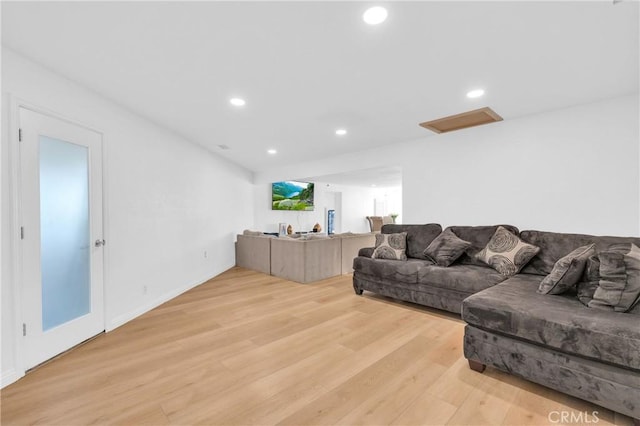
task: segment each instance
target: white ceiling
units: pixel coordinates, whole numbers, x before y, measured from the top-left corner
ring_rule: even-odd
[[[390,166],[386,167],[380,167],[354,170],[336,174],[305,177],[301,178],[302,181],[309,181],[313,182],[318,181],[323,183],[344,185],[364,187],[372,187],[385,188],[402,186],[402,168],[399,166]]]
[[[417,123],[489,105],[506,119],[638,91],[639,63],[638,3],[627,1],[613,5],[610,0],[589,2],[384,2],[389,11],[388,21],[378,26],[367,26],[360,18],[370,2],[2,2],[2,41],[5,45],[252,171],[262,171],[295,161],[320,158],[435,135],[419,127]],[[465,93],[476,86],[486,88],[486,96],[478,100],[467,100]],[[245,97],[247,104],[242,110],[228,105],[231,96]],[[348,129],[348,136],[338,138],[333,132],[340,127]],[[266,154],[268,147],[279,150],[276,156]],[[221,151],[219,144],[231,147]]]

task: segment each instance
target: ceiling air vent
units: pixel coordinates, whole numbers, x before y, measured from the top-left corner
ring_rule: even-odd
[[[495,122],[502,121],[502,117],[501,117],[488,107],[483,108],[454,115],[427,122],[420,123],[420,126],[437,133],[443,133]]]

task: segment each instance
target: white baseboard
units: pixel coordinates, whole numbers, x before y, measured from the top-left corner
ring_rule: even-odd
[[[15,382],[19,379],[24,376],[24,373],[20,374],[14,369],[4,372],[0,373],[0,388],[3,388]]]
[[[117,316],[107,323],[105,331],[109,332],[140,316],[149,311],[172,299],[197,286],[202,284],[219,274],[214,274],[213,276],[209,276],[205,278],[197,280],[182,287],[166,293],[144,305],[132,311],[122,315]]]

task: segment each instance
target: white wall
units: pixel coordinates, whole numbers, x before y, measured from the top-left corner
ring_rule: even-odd
[[[403,216],[402,215],[402,186],[396,186],[398,187],[375,188],[374,193],[375,200],[381,202],[384,207],[384,210],[381,215],[386,215],[397,214],[396,223],[402,223]]]
[[[49,71],[9,50],[3,49],[2,76],[2,236],[11,234],[11,208],[8,159],[9,133],[9,110],[9,95],[50,110],[103,132],[106,161],[105,190],[106,208],[105,215],[106,229],[105,266],[106,330],[112,329],[163,302],[235,265],[234,243],[236,234],[253,221],[253,186],[251,173],[234,165],[95,94]],[[6,384],[21,375],[20,363],[15,357],[17,329],[14,319],[12,259],[8,238],[2,238],[2,384]],[[147,295],[143,294],[142,286],[148,286]],[[236,205],[236,200],[243,200],[241,205]]]
[[[5,381],[13,381],[15,376],[13,365],[13,355],[9,348],[5,348],[4,342],[14,331],[13,320],[8,320],[3,316],[3,312],[10,310],[10,303],[9,294],[3,290],[8,281],[5,278],[8,269],[4,267],[4,261],[7,251],[9,237],[5,230],[5,223],[7,216],[4,212],[7,204],[5,198],[8,179],[5,178],[8,167],[4,166],[9,153],[5,149],[4,139],[0,145],[0,318],[1,322],[0,327],[0,388],[4,386]],[[6,127],[3,122],[0,126],[0,136],[3,140],[6,132]],[[5,372],[4,366],[7,358],[9,359],[10,365]],[[0,69],[2,69],[3,61],[3,55],[0,55]],[[2,17],[1,6],[0,8],[0,23]],[[0,119],[0,124],[3,120],[4,114]],[[0,82],[0,89],[3,87]],[[4,380],[5,377],[10,380]],[[0,105],[4,106],[4,102]]]
[[[447,134],[426,140],[424,144],[415,146],[404,164],[405,195],[404,200],[405,221],[440,221],[443,225],[460,224],[512,223],[520,228],[593,234],[640,235],[640,213],[638,209],[638,199],[640,180],[638,157],[639,143],[639,120],[638,97],[634,96],[594,103]]]
[[[443,225],[512,223],[522,229],[535,229],[564,232],[640,236],[640,132],[639,95],[635,94],[526,117],[510,119],[497,123],[360,152],[341,155],[256,173],[255,182],[267,181],[280,174],[291,176],[336,174],[352,170],[354,164],[365,164],[369,167],[400,165],[403,171],[403,223],[437,222]]]
[[[336,214],[339,218],[336,225],[335,232],[369,232],[369,227],[365,217],[373,214],[373,205],[374,193],[373,189],[351,186],[331,184],[320,182],[314,182],[314,211],[279,211],[271,209],[271,183],[257,183],[254,188],[254,214],[253,229],[265,232],[278,232],[278,223],[283,222],[291,224],[294,231],[310,231],[316,223],[320,223],[324,233],[326,230],[326,223],[325,210],[327,206],[336,208]],[[336,193],[340,194],[341,202],[341,208],[335,205],[334,198]],[[274,178],[274,182],[289,178]]]

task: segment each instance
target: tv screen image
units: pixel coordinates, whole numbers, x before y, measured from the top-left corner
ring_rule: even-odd
[[[272,183],[272,210],[279,210],[314,211],[314,183],[291,181],[283,181]]]

